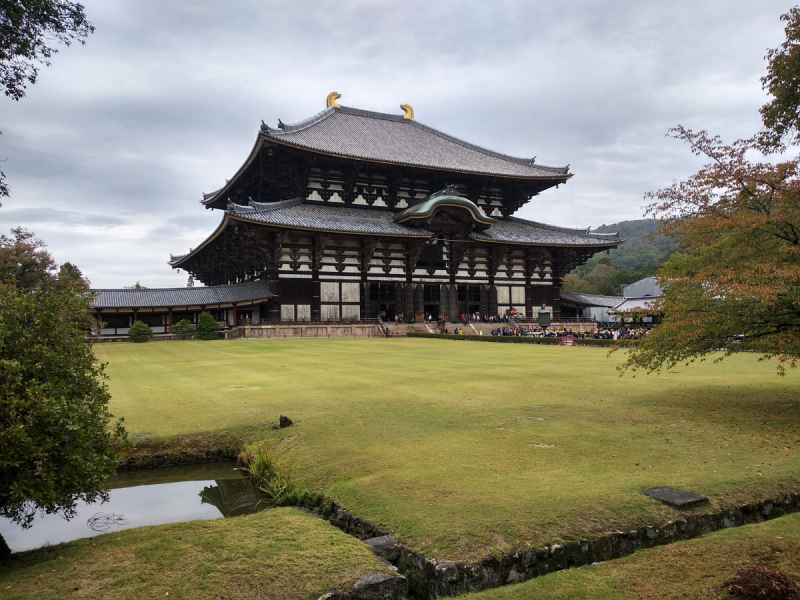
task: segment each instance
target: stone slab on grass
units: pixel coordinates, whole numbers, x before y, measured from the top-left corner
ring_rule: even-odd
[[[645,495],[662,501],[672,506],[681,508],[697,504],[708,501],[708,497],[669,487],[664,486],[660,487],[652,488],[640,492]]]

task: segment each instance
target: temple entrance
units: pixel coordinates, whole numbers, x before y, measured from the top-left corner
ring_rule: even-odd
[[[472,285],[460,284],[458,287],[458,295],[459,309],[467,314],[481,314],[481,294],[480,285]]]
[[[384,320],[394,320],[396,315],[396,284],[392,283],[388,284],[380,283],[370,283],[370,301],[377,310],[377,316],[379,316]]]
[[[440,315],[440,286],[437,284],[425,284],[423,288],[423,309],[425,316],[430,315],[433,320],[437,320]]]

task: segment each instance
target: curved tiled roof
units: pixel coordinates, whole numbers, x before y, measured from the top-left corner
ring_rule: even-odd
[[[343,106],[339,108],[330,107],[307,120],[277,128],[261,125],[261,136],[281,143],[339,156],[390,163],[478,174],[537,179],[568,179],[569,167],[551,167],[535,164],[534,159],[511,157],[464,141],[402,116],[368,111]]]
[[[471,237],[478,240],[503,243],[539,245],[570,246],[595,246],[612,247],[617,245],[621,242],[616,234],[596,234],[587,229],[575,229],[563,228],[531,221],[515,217],[510,217],[502,220],[498,220],[488,230],[473,233]]]
[[[309,202],[299,198],[273,203],[261,203],[252,201],[247,205],[229,203],[225,216],[215,231],[196,248],[186,255],[172,255],[169,264],[176,268],[190,256],[198,252],[221,233],[231,219],[279,227],[336,233],[423,238],[433,235],[431,231],[420,227],[414,227],[394,222],[397,214],[386,210],[378,210],[331,203]],[[483,231],[475,231],[470,235],[473,239],[492,242],[544,246],[565,246],[605,248],[617,246],[620,242],[616,234],[592,234],[589,229],[566,229],[516,218],[494,219],[489,228]]]
[[[273,203],[265,203],[251,202],[247,207],[229,202],[227,214],[254,222],[303,229],[349,233],[417,237],[428,237],[432,233],[424,229],[397,224],[393,221],[394,213],[382,210],[373,210],[366,207],[362,208],[332,204],[304,203],[301,198]]]
[[[91,302],[93,307],[98,309],[117,308],[160,308],[194,306],[205,306],[245,302],[255,302],[268,299],[273,296],[266,281],[254,281],[242,283],[209,287],[161,288],[143,289],[101,289],[91,290],[95,295]]]

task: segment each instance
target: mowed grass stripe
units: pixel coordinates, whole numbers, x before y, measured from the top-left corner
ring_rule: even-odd
[[[606,349],[457,343],[420,339],[321,340],[185,342],[95,346],[101,360],[108,361],[113,413],[123,417],[132,434],[164,441],[181,435],[227,433],[270,440],[283,461],[292,465],[306,486],[328,493],[359,515],[388,527],[411,546],[436,558],[479,558],[488,553],[582,537],[611,529],[674,519],[676,512],[638,493],[649,486],[669,485],[712,496],[709,511],[800,486],[800,420],[797,376],[777,377],[773,365],[750,355],[734,356],[718,364],[694,364],[660,376],[619,377],[615,369],[619,355],[608,358]],[[297,422],[293,428],[277,431],[269,427],[283,413]]]

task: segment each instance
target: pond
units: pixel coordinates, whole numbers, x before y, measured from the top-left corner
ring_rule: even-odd
[[[14,553],[108,532],[136,527],[194,520],[209,520],[254,513],[259,499],[254,489],[237,472],[235,462],[213,463],[125,472],[114,475],[107,482],[110,498],[109,502],[87,504],[79,501],[76,516],[68,521],[58,515],[37,515],[31,528],[27,530],[5,518],[0,518],[0,531]]]

